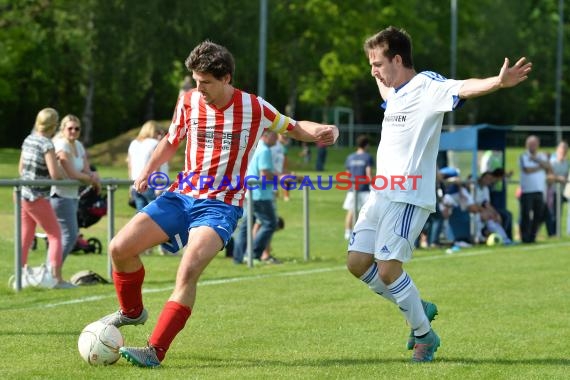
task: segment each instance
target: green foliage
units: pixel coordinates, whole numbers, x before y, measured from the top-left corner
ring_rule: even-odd
[[[257,92],[259,1],[224,1],[150,0],[142,2],[134,0],[84,1],[60,0],[0,0],[0,134],[5,137],[3,146],[18,146],[30,129],[37,111],[46,106],[56,107],[62,114],[73,113],[93,122],[93,127],[85,130],[84,136],[89,144],[100,142],[140,125],[147,119],[170,119],[179,84],[187,73],[183,63],[193,46],[207,38],[225,45],[234,53],[237,65],[235,84],[249,92]],[[361,46],[366,37],[389,25],[404,27],[413,36],[416,70],[432,70],[450,76],[450,2],[435,0],[363,0],[356,2],[332,0],[270,0],[268,6],[267,85],[266,98],[280,109],[300,118],[309,118],[314,107],[345,106],[355,109],[356,123],[377,123],[381,116],[377,106],[380,99]],[[495,75],[506,56],[512,59],[525,55],[535,63],[529,82],[517,88],[470,102],[456,116],[456,123],[549,124],[554,120],[556,46],[558,17],[558,1],[458,1],[458,33],[457,78]],[[563,110],[568,101],[567,78],[563,76]],[[563,112],[562,123],[569,124],[570,116]],[[566,48],[563,61],[568,63],[570,54]],[[565,23],[565,38],[570,31]]]

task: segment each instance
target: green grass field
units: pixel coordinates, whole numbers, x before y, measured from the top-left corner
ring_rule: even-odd
[[[443,250],[418,250],[407,268],[424,297],[438,304],[440,313],[433,325],[443,339],[434,364],[410,364],[410,352],[405,349],[408,329],[397,308],[375,295],[347,272],[344,266],[346,243],[343,239],[343,193],[339,191],[311,192],[311,261],[302,261],[302,195],[294,192],[290,203],[279,203],[279,210],[286,221],[286,228],[274,236],[274,254],[284,261],[284,265],[236,266],[220,252],[201,278],[196,305],[186,327],[175,340],[161,369],[149,370],[133,367],[123,359],[110,367],[89,367],[79,356],[76,345],[79,333],[84,326],[117,308],[113,287],[106,285],[65,290],[26,289],[17,295],[6,284],[14,269],[13,210],[11,189],[0,189],[0,281],[0,335],[2,339],[0,378],[21,379],[117,378],[286,379],[448,378],[453,379],[567,379],[570,362],[567,345],[570,335],[568,328],[568,276],[570,239],[541,239],[537,244],[494,248],[476,247],[447,256]],[[128,326],[121,329],[127,345],[144,345],[171,290],[179,257],[144,256],[147,275],[144,288],[144,302],[151,315],[145,326]],[[68,277],[79,270],[90,269],[106,275],[106,255],[73,254],[64,265],[64,276]],[[5,178],[14,177],[18,151],[0,149],[0,171]],[[126,189],[119,189],[117,193],[116,227],[123,225],[134,212],[126,206]],[[331,149],[328,171],[339,171],[347,151]],[[83,233],[98,237],[106,244],[106,217]],[[101,176],[124,178],[127,170],[122,167],[100,166]],[[30,264],[37,265],[46,258],[42,244],[39,250],[30,252]]]

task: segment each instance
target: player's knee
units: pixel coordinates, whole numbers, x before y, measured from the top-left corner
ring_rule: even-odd
[[[194,263],[182,263],[177,273],[175,287],[176,290],[180,293],[186,294],[189,290],[195,287],[205,267],[205,263],[192,262]]]
[[[373,261],[367,257],[365,257],[370,255],[364,255],[353,253],[349,253],[347,256],[347,264],[346,264],[348,271],[356,277],[359,278],[367,271]]]
[[[357,267],[352,263],[348,260],[347,261],[347,265],[346,265],[349,272],[354,276],[358,278],[362,275],[358,273],[360,272],[359,271]]]
[[[379,272],[379,276],[381,280],[384,284],[390,284],[394,282],[394,280],[392,276],[384,271],[380,270]]]
[[[124,239],[119,236],[115,236],[111,241],[109,245],[109,253],[111,257],[114,262],[119,262],[125,259],[134,255],[129,249]]]
[[[109,254],[113,261],[119,260],[120,256],[120,252],[121,250],[120,243],[118,242],[116,237],[114,237],[109,244],[108,251],[109,249]]]
[[[391,265],[384,263],[383,265],[379,265],[379,276],[383,283],[387,285],[391,284],[399,278],[402,273],[402,268],[399,266]]]

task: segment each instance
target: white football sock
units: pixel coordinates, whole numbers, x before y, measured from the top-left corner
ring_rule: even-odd
[[[414,336],[421,336],[426,334],[430,331],[431,327],[424,310],[419,293],[414,283],[405,270],[399,278],[387,287],[390,292],[395,299],[400,309],[414,332]]]
[[[367,271],[360,278],[360,280],[366,283],[372,291],[385,298],[391,302],[396,303],[396,299],[392,295],[384,283],[383,283],[378,274],[378,267],[376,263],[373,263]]]

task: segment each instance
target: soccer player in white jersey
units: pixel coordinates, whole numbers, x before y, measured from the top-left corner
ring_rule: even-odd
[[[433,72],[416,72],[413,65],[411,39],[405,31],[391,26],[365,40],[364,49],[371,67],[371,75],[375,78],[384,102],[385,109],[381,138],[377,153],[377,175],[387,179],[403,176],[407,178],[418,178],[415,186],[410,179],[404,185],[373,192],[361,211],[348,246],[347,267],[351,273],[369,286],[371,290],[397,305],[412,329],[410,346],[414,349],[412,359],[415,363],[431,361],[441,341],[429,323],[437,310],[433,304],[422,302],[419,292],[411,278],[403,269],[403,264],[411,259],[414,243],[426,221],[429,214],[435,211],[436,159],[444,113],[453,110],[465,99],[481,96],[500,89],[514,86],[525,80],[531,69],[531,64],[521,57],[512,67],[506,57],[498,75],[483,79],[449,80]]]
[[[181,143],[186,140],[185,169],[170,188],[131,219],[113,239],[109,247],[113,268],[113,278],[120,309],[100,320],[105,323],[117,326],[142,324],[149,318],[142,299],[142,287],[145,271],[140,255],[148,248],[164,243],[174,251],[186,247],[178,269],[174,290],[163,308],[146,347],[121,347],[120,354],[133,364],[144,367],[159,366],[176,335],[183,329],[194,305],[198,279],[209,263],[228,242],[242,213],[244,194],[244,179],[249,161],[264,130],[270,129],[302,141],[317,141],[330,145],[338,138],[337,126],[294,120],[279,113],[268,102],[254,95],[248,94],[233,87],[234,59],[226,48],[206,40],[193,49],[185,63],[191,73],[197,87],[180,95],[167,136],[161,140],[141,174],[134,182],[135,189],[142,193],[148,188],[154,172],[172,157]]]

